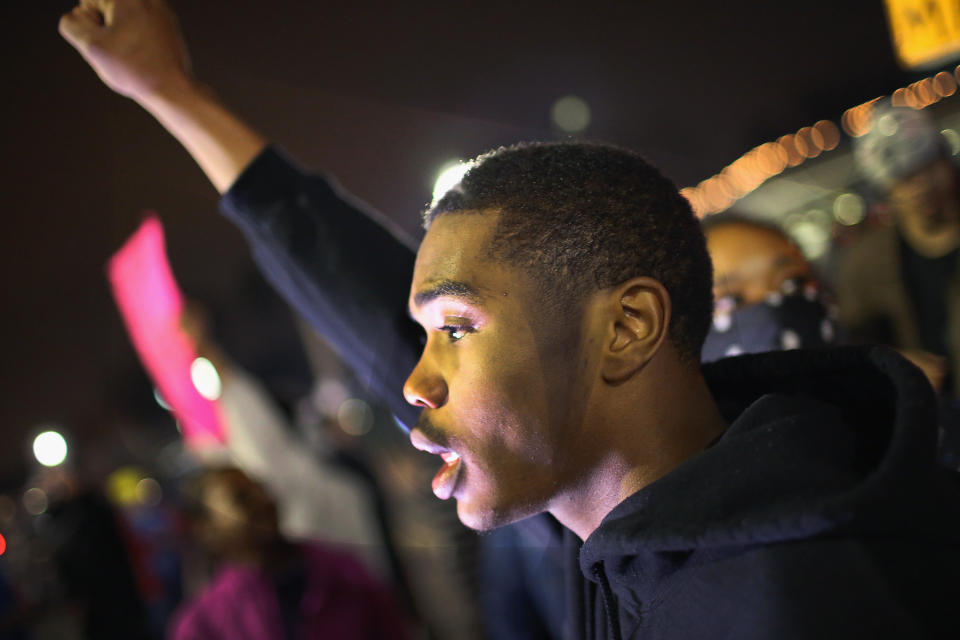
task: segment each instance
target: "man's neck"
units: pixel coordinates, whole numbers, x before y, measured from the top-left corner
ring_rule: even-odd
[[[700,372],[697,367],[677,375],[650,375],[648,379],[655,381],[638,400],[629,403],[628,409],[620,414],[619,425],[610,420],[605,426],[611,434],[609,450],[580,486],[555,500],[549,510],[561,523],[585,540],[617,505],[703,451],[716,441],[727,427]]]

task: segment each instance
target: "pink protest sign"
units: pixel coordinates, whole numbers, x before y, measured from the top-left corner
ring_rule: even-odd
[[[191,377],[191,368],[197,356],[195,348],[181,328],[184,299],[175,280],[166,255],[163,227],[156,215],[150,214],[132,236],[109,260],[107,270],[114,297],[132,342],[149,375],[178,420],[187,443],[196,449],[225,441],[224,432],[216,404],[199,393]]]

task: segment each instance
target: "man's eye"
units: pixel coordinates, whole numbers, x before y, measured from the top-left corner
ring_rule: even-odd
[[[452,325],[445,325],[440,327],[440,331],[446,332],[451,342],[457,342],[468,334],[473,332],[473,328],[469,327]]]

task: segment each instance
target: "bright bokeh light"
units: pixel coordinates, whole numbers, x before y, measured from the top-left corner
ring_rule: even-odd
[[[788,232],[797,242],[808,259],[814,260],[823,256],[829,246],[830,234],[828,228],[816,221],[805,217],[787,227]]]
[[[887,137],[895,135],[899,128],[898,121],[894,115],[889,113],[880,117],[874,125],[879,133]]]
[[[222,391],[222,386],[220,377],[214,365],[206,358],[202,357],[198,357],[192,363],[190,369],[190,373],[193,384],[199,394],[208,400],[213,401],[219,399]]]
[[[837,197],[833,204],[833,211],[836,221],[846,226],[852,226],[861,222],[865,216],[866,207],[864,201],[859,195],[852,193],[844,193]]]
[[[149,506],[156,506],[162,501],[163,493],[162,488],[158,481],[153,478],[148,477],[140,480],[136,486],[136,492],[139,503]]]
[[[352,398],[345,401],[340,407],[338,413],[338,422],[344,432],[354,436],[360,436],[369,432],[373,426],[374,418],[373,412],[370,406],[361,399]]]
[[[1,556],[5,553],[7,545],[6,541],[3,535],[1,533],[0,535],[0,556]]]
[[[816,140],[814,139],[812,127],[802,127],[794,136],[793,141],[797,151],[804,159],[814,157],[818,155],[822,147],[822,138],[820,141],[821,145],[818,145]]]
[[[145,476],[141,470],[132,466],[125,466],[115,470],[107,477],[105,485],[107,496],[116,504],[126,507],[138,503],[137,485]]]
[[[48,499],[46,494],[41,488],[33,487],[24,492],[23,499],[24,508],[30,514],[36,516],[43,514],[47,510],[48,504]]]
[[[948,128],[941,131],[941,134],[946,142],[951,155],[957,155],[960,151],[960,135],[956,130]]]
[[[813,127],[819,134],[823,142],[823,151],[830,151],[836,148],[840,141],[840,131],[834,123],[828,120],[819,120]]]
[[[316,385],[313,391],[312,397],[314,406],[321,415],[328,416],[335,416],[343,403],[350,397],[349,392],[345,384],[340,380],[336,378],[325,378]]]
[[[68,449],[66,441],[61,434],[55,431],[47,431],[38,435],[33,442],[33,451],[36,458],[43,466],[53,467],[62,464],[66,458]]]
[[[431,207],[435,206],[449,190],[458,185],[465,174],[473,166],[472,162],[456,161],[449,164],[443,169],[439,173],[435,181],[432,194]]]
[[[787,155],[787,164],[790,168],[796,166],[803,162],[805,158],[797,148],[795,135],[788,134],[778,138],[778,143]]]
[[[907,92],[905,88],[899,88],[893,92],[891,96],[891,104],[896,107],[908,107]]]
[[[934,87],[940,97],[948,97],[956,93],[957,86],[955,81],[953,75],[945,71],[941,71],[934,76]]]
[[[882,96],[873,99],[851,108],[845,111],[841,119],[841,123],[845,132],[852,137],[859,137],[864,135],[871,129],[872,125],[873,113],[875,104],[882,99]],[[891,98],[891,103],[895,106],[906,106],[902,104],[904,89],[901,88],[894,92]],[[898,105],[898,100],[902,103]]]
[[[558,128],[567,133],[579,133],[585,130],[590,123],[591,117],[590,108],[582,98],[572,95],[561,98],[554,103],[551,109],[551,119]]]

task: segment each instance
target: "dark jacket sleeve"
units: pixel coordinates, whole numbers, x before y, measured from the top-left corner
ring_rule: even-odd
[[[404,402],[401,386],[417,361],[421,347],[420,330],[407,314],[406,301],[416,253],[411,243],[400,238],[380,216],[322,176],[306,174],[274,148],[268,147],[251,163],[221,200],[221,211],[240,228],[249,241],[255,261],[276,290],[331,344],[363,385],[409,427],[413,425],[420,411]]]

